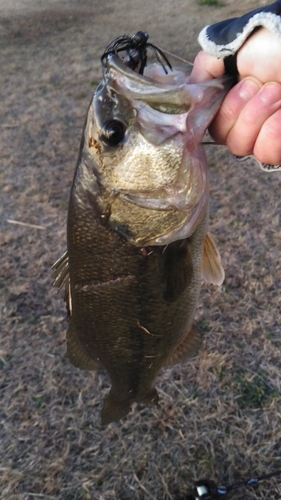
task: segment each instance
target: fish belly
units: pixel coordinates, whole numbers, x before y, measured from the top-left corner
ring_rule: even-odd
[[[68,244],[72,307],[72,313],[68,335],[68,351],[72,362],[81,368],[93,369],[99,364],[107,370],[112,386],[109,395],[104,404],[101,422],[106,423],[121,418],[129,412],[133,401],[149,404],[157,404],[158,398],[154,385],[155,378],[162,367],[171,361],[176,362],[189,354],[189,340],[191,345],[190,351],[194,352],[194,340],[189,339],[194,314],[200,288],[202,251],[203,241],[206,230],[207,215],[190,238],[174,242],[166,247],[157,246],[141,248],[131,245],[121,236],[107,227],[99,223],[92,213],[86,214],[84,210],[80,216],[83,220],[83,226],[79,217],[73,218],[70,207],[68,230]]]

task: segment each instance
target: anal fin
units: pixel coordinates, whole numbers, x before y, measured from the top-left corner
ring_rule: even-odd
[[[182,340],[175,349],[172,354],[168,359],[164,365],[172,365],[180,363],[184,361],[188,358],[196,354],[201,345],[202,341],[201,335],[199,331],[195,325],[192,325],[191,329],[187,333]]]

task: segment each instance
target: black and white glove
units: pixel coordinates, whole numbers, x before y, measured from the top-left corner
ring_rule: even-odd
[[[238,18],[231,18],[206,27],[199,33],[198,41],[204,51],[219,58],[227,59],[226,68],[228,70],[229,57],[235,58],[238,51],[249,36],[261,26],[276,34],[281,42],[281,0],[277,1],[269,5],[254,10]]]
[[[281,40],[281,0],[279,0],[271,4],[254,10],[240,17],[228,19],[206,27],[199,34],[198,40],[203,50],[212,55],[219,58],[223,58],[226,72],[238,76],[238,72],[236,62],[237,53],[241,47],[250,35],[261,27],[263,27],[272,32]],[[268,172],[277,171],[281,171],[281,165],[272,165],[259,162],[253,155],[243,156],[235,156],[237,161],[244,161],[250,157],[255,158],[261,168]]]

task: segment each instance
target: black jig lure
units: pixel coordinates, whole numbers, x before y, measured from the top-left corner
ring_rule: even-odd
[[[101,58],[102,65],[106,67],[106,58],[111,54],[117,54],[126,51],[127,53],[125,60],[127,66],[134,70],[139,66],[138,72],[142,75],[147,62],[147,48],[149,47],[153,50],[158,61],[162,66],[167,75],[167,66],[172,71],[172,66],[163,51],[152,43],[148,42],[149,34],[144,31],[139,31],[131,37],[125,34],[113,40],[106,48]]]

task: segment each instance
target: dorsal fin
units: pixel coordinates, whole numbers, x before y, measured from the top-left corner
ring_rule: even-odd
[[[67,251],[52,265],[53,273],[52,271],[52,276],[54,279],[53,286],[57,287],[60,291],[62,289],[65,284],[66,286],[66,282],[69,278],[69,266],[68,255]]]
[[[70,289],[69,265],[68,255],[67,251],[53,264],[52,269],[53,269],[52,276],[54,279],[53,286],[59,289],[57,290],[59,291],[65,288],[65,300],[67,307],[67,309],[70,316],[72,312],[71,290]]]
[[[219,252],[209,232],[205,235],[204,242],[202,260],[202,278],[206,281],[216,285],[220,285],[224,282],[225,275],[220,256]]]
[[[67,354],[70,361],[75,367],[86,370],[96,370],[102,367],[101,363],[94,359],[92,359],[79,339],[76,333],[71,320],[67,334]]]

